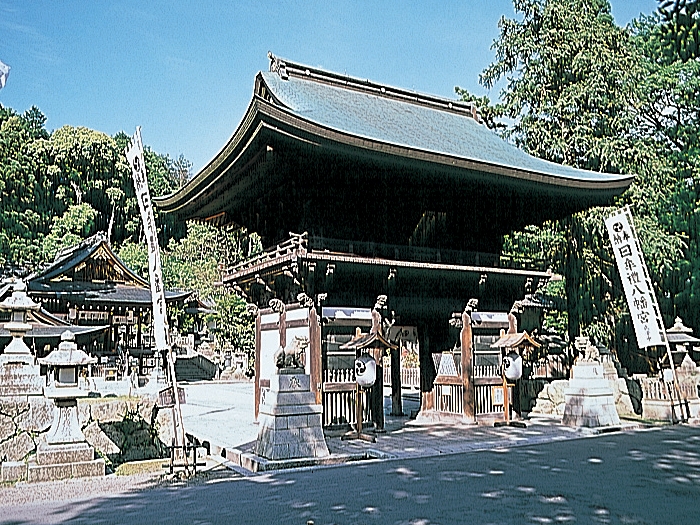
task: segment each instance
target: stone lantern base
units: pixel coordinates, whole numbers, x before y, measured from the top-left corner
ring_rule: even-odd
[[[94,448],[84,442],[80,443],[55,445],[43,444],[38,446],[35,458],[27,463],[27,480],[30,482],[51,481],[71,478],[105,476],[105,462],[102,458],[94,459]]]

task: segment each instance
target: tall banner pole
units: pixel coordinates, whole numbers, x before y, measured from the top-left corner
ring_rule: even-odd
[[[681,419],[683,419],[683,412],[681,394],[671,350],[656,297],[634,225],[630,208],[626,207],[607,218],[605,222],[612,245],[616,262],[620,275],[639,347],[644,348],[652,346],[665,346],[670,366],[675,393],[679,404]],[[673,402],[673,395],[671,395],[672,418],[674,413]]]
[[[157,352],[167,352],[169,376],[174,400],[174,414],[173,421],[174,427],[175,445],[178,449],[182,448],[185,467],[188,471],[187,454],[184,448],[186,440],[177,384],[172,347],[168,341],[168,335],[167,314],[156,225],[148,185],[140,128],[137,127],[134,135],[124,152],[131,167],[136,196],[138,201],[148,250],[150,282],[151,286],[154,336]]]

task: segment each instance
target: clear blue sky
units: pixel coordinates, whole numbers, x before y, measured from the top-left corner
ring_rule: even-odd
[[[498,92],[487,93],[478,83],[478,75],[493,59],[491,45],[498,32],[497,24],[500,16],[514,17],[512,0],[316,0],[244,1],[116,0],[112,1],[0,0],[0,60],[12,67],[6,87],[0,90],[0,103],[21,113],[35,104],[47,117],[47,128],[52,131],[64,125],[85,126],[112,135],[122,130],[131,135],[137,125],[142,126],[143,141],[156,151],[176,157],[181,153],[193,163],[195,172],[206,164],[225,144],[235,130],[251,99],[255,73],[268,68],[267,52],[299,62],[408,89],[451,98],[457,85],[497,99]],[[618,24],[625,25],[641,12],[652,13],[657,7],[656,0],[612,0],[612,12]]]

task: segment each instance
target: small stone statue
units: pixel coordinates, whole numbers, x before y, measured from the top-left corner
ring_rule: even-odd
[[[575,347],[582,355],[579,359],[580,362],[600,362],[600,353],[596,346],[592,344],[588,336],[580,336],[575,338]]]
[[[600,354],[598,348],[592,344],[591,344],[589,340],[588,344],[584,350],[584,355],[581,361],[588,362],[600,362]]]
[[[509,325],[508,334],[514,334],[518,332],[518,322],[515,314],[522,313],[522,301],[515,301],[510,310],[507,317]]]
[[[306,350],[309,344],[309,340],[308,337],[302,336],[294,336],[292,343],[285,348],[280,347],[273,357],[279,374],[282,369],[299,369],[303,371],[304,367],[303,363]]]
[[[302,292],[297,295],[297,300],[299,303],[301,307],[307,308],[311,308],[315,305],[313,299],[303,292]]]
[[[379,333],[380,335],[384,335],[384,332],[382,324],[382,316],[380,312],[382,309],[386,308],[387,296],[385,295],[379,295],[374,306],[371,311],[372,326],[369,333]]]

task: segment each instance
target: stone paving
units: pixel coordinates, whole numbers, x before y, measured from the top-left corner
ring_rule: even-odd
[[[496,427],[486,424],[473,425],[438,423],[424,423],[404,417],[390,416],[390,400],[387,396],[385,400],[385,432],[377,434],[375,443],[355,439],[343,440],[341,431],[326,431],[326,438],[331,457],[341,461],[357,459],[403,459],[436,456],[481,450],[504,449],[526,445],[589,437],[611,431],[628,431],[641,427],[637,422],[624,422],[619,426],[600,429],[574,428],[562,425],[560,418],[539,417],[524,421],[525,427],[506,426]],[[187,432],[210,443],[213,457],[220,457],[234,469],[237,462],[234,456],[252,452],[257,435],[258,425],[254,423],[253,396],[253,385],[249,383],[209,383],[186,384],[187,404],[182,407]],[[418,409],[418,393],[407,393],[404,397],[404,412],[409,413]],[[303,462],[289,462],[289,467],[305,466]],[[225,461],[222,456],[231,459],[234,464]]]

